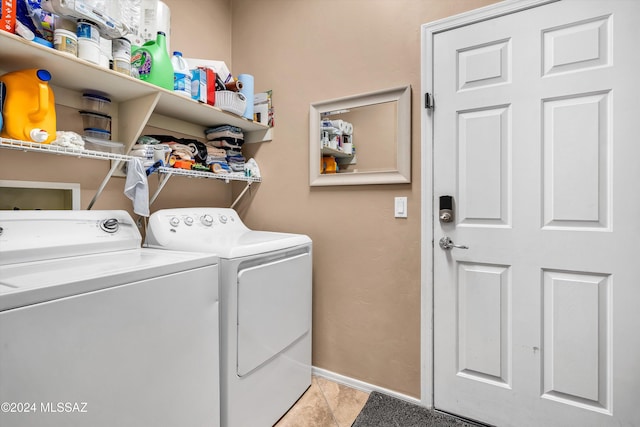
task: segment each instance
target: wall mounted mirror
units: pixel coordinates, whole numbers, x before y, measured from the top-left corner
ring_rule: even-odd
[[[410,85],[394,88],[336,99],[312,103],[310,107],[310,186],[381,184],[411,183],[411,90]]]

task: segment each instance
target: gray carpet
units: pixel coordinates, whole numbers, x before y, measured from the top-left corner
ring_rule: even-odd
[[[374,391],[370,395],[364,407],[352,425],[352,427],[476,427],[476,424],[465,422],[457,418],[409,403]]]

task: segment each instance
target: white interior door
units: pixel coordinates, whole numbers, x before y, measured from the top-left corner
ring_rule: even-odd
[[[636,137],[640,113],[638,76],[640,28],[640,2],[633,0],[562,0],[433,35],[433,83],[435,103],[433,114],[434,258],[434,407],[497,426],[640,426],[640,332],[640,260],[637,247],[640,236],[640,144]],[[442,195],[454,196],[454,222],[438,221],[439,199]],[[441,249],[437,242],[445,236],[469,249]]]

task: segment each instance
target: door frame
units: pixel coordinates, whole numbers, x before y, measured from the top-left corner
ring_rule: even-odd
[[[433,266],[434,246],[433,242],[434,226],[433,208],[434,204],[433,195],[433,110],[425,108],[423,103],[421,115],[421,269],[421,384],[420,402],[422,406],[433,408],[434,404],[434,314],[434,285]],[[425,99],[426,94],[432,94],[432,105],[437,109],[437,93],[434,94],[433,75],[434,64],[433,51],[434,36],[442,32],[535,7],[562,0],[505,0],[491,5],[421,25],[421,99]]]

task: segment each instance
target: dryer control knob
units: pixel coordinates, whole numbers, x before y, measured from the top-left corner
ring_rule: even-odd
[[[194,221],[192,217],[186,217],[185,216],[184,221],[187,226],[192,226]]]
[[[179,218],[175,217],[172,217],[169,222],[171,226],[176,227],[178,226],[180,222]]]
[[[224,215],[219,215],[219,219],[222,224],[225,224],[227,221],[227,217]]]
[[[201,217],[201,221],[203,225],[207,226],[211,226],[213,223],[213,218],[211,215],[207,214],[206,214]]]

